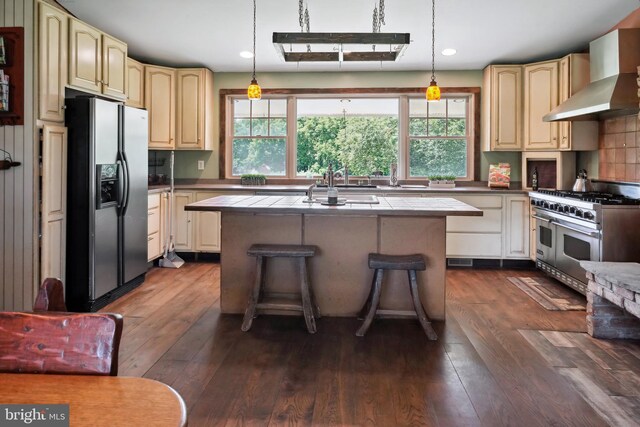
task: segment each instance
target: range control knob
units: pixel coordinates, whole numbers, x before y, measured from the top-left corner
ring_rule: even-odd
[[[583,217],[584,219],[593,220],[594,218],[594,214],[592,212],[586,211],[583,213]]]
[[[570,211],[570,207],[567,205],[566,204],[563,208],[564,213],[569,213]]]
[[[576,213],[576,208],[572,206],[569,209],[569,213],[573,214]]]
[[[582,211],[578,209],[576,209],[574,215],[577,217],[581,217],[579,218],[583,217],[583,211]]]

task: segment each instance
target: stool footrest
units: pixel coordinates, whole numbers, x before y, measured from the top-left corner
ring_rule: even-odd
[[[270,297],[266,297],[262,300],[256,304],[256,309],[265,310],[275,310],[292,311],[303,312],[303,306],[298,302],[285,298]]]

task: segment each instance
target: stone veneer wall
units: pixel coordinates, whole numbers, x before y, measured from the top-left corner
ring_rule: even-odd
[[[630,182],[640,182],[640,118],[636,115],[608,119],[600,122],[599,151],[599,178],[605,180],[612,180]]]
[[[595,338],[614,339],[640,339],[640,293],[621,287],[587,271],[588,286],[587,299],[587,329],[589,334]]]

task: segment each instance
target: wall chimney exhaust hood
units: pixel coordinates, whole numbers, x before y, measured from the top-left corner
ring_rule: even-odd
[[[640,29],[617,29],[595,40],[590,43],[590,77],[591,83],[544,116],[543,120],[548,122],[555,121],[595,120],[637,113],[640,109],[638,103],[638,66],[640,66]]]

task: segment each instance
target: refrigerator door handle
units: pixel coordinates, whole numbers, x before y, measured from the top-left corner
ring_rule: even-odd
[[[125,192],[124,185],[124,175],[123,162],[119,158],[116,162],[117,166],[118,186],[118,193],[117,208],[120,209],[124,206],[124,193]]]
[[[125,171],[124,172],[125,181],[124,184],[125,192],[123,200],[123,205],[122,216],[126,215],[127,209],[129,204],[130,192],[130,174],[128,161],[125,152],[122,153]]]

